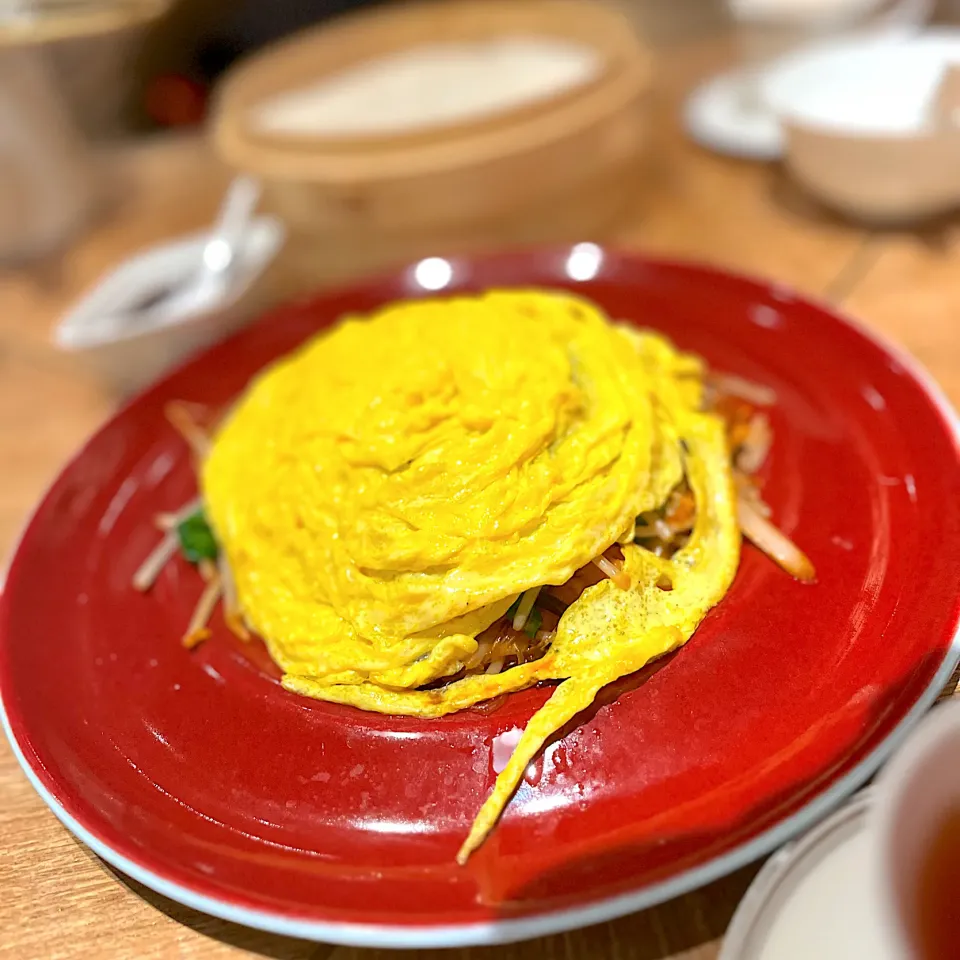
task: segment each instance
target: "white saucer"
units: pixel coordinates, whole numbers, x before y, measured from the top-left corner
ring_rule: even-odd
[[[758,93],[756,97],[744,96],[744,88],[750,81],[746,72],[739,70],[713,77],[697,88],[687,100],[684,110],[684,123],[689,136],[704,147],[726,155],[761,160],[772,160],[780,157],[783,149],[783,138],[776,114],[762,104]]]
[[[873,878],[866,822],[874,791],[866,789],[805,836],[785,846],[771,858],[756,877],[737,910],[725,937],[719,960],[903,960],[884,937],[877,898],[871,895]]]

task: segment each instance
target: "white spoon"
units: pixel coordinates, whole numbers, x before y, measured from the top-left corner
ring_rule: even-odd
[[[222,295],[236,262],[238,249],[260,197],[261,189],[259,181],[252,177],[241,176],[232,180],[220,209],[217,220],[202,250],[200,265],[195,273],[181,282],[148,293],[124,311],[132,322],[137,323],[173,320],[186,313],[197,313]]]

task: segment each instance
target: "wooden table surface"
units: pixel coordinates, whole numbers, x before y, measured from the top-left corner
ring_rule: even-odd
[[[872,233],[828,214],[793,188],[777,167],[717,158],[686,144],[677,126],[678,105],[691,86],[729,61],[729,44],[716,38],[676,48],[665,58],[655,125],[656,155],[640,198],[613,240],[648,252],[693,258],[768,277],[843,308],[904,345],[926,365],[956,403],[960,400],[960,276],[957,226],[948,220],[917,232]],[[8,551],[29,508],[71,452],[113,410],[117,399],[47,345],[50,328],[64,308],[107,267],[142,245],[198,227],[212,216],[227,178],[200,141],[182,138],[125,148],[108,158],[122,202],[57,262],[0,275],[0,554]],[[445,956],[434,952],[387,953],[316,945],[247,930],[176,905],[118,876],[67,834],[32,791],[4,741],[0,750],[0,958],[217,958],[247,955],[338,960],[377,960]],[[714,960],[726,924],[757,868],[748,868],[707,888],[646,912],[579,932],[505,948],[456,951],[445,955],[465,960],[609,957],[618,960]]]

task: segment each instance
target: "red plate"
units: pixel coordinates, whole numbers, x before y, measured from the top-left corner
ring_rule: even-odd
[[[956,570],[960,569],[960,480],[956,422],[937,390],[910,363],[827,311],[782,290],[709,270],[631,258],[584,244],[572,249],[465,261],[427,260],[409,271],[279,310],[182,369],[130,404],[94,438],[57,480],[30,523],[9,572],[0,613],[0,682],[8,734],[30,780],[66,826],[115,866],[165,895],[225,918],[292,935],[362,945],[455,945],[518,939],[587,924],[638,909],[703,884],[765,853],[825,814],[872,772],[945,683],[958,658]],[[539,688],[515,695],[492,716],[469,712],[436,721],[382,717],[285,693],[261,645],[239,643],[217,622],[212,640],[190,653],[177,642],[201,586],[183,562],[168,569],[149,597],[130,590],[130,575],[156,542],[150,516],[184,502],[196,489],[184,448],[162,418],[163,404],[172,397],[220,405],[236,394],[257,369],[341,315],[429,289],[519,285],[571,286],[605,306],[613,316],[656,327],[715,366],[776,388],[774,453],[765,471],[774,518],[812,556],[820,582],[801,586],[748,546],[733,589],[682,651],[642,683],[622,684],[534,768],[491,838],[465,869],[453,857],[493,780],[492,740],[525,722],[548,694]]]

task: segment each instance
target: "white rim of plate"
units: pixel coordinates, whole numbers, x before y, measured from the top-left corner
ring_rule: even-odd
[[[820,822],[861,786],[902,743],[915,724],[933,705],[960,660],[960,626],[958,622],[946,656],[928,686],[886,738],[845,775],[790,816],[733,850],[661,883],[583,906],[517,919],[455,924],[415,925],[390,925],[355,922],[329,922],[245,907],[206,895],[169,879],[144,864],[119,853],[76,818],[46,788],[28,762],[12,730],[5,705],[0,695],[0,721],[17,761],[31,785],[67,830],[113,867],[157,893],[179,903],[220,919],[276,934],[318,942],[368,948],[453,948],[511,943],[564,932],[608,921],[651,907],[711,883],[765,856]],[[896,344],[825,302],[796,292],[785,285],[698,262],[648,258],[627,253],[627,258],[655,268],[685,267],[708,276],[739,280],[767,290],[780,291],[790,299],[812,305],[861,335],[897,363],[913,379],[942,418],[953,439],[960,459],[960,418],[938,384],[915,357]],[[27,519],[10,555],[11,562],[50,488]],[[604,248],[616,260],[622,251]],[[6,569],[0,577],[0,591],[5,587]]]

